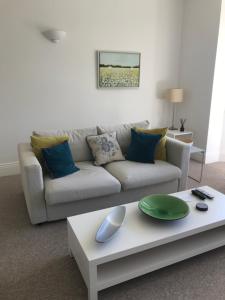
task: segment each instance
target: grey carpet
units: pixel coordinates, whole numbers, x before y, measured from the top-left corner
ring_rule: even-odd
[[[0,300],[7,300],[68,300],[72,299],[81,300],[87,299],[87,291],[75,261],[68,256],[66,225],[65,220],[36,226],[30,225],[27,213],[19,176],[13,176],[0,178]],[[99,295],[100,300],[132,299],[162,300],[160,299],[179,300],[201,299],[208,300],[215,299],[219,300],[225,299],[225,247],[218,249],[174,265],[170,266],[103,291]],[[200,185],[210,185],[225,193],[225,163],[210,164],[205,168],[204,179]],[[192,163],[191,168],[192,175],[198,176],[199,168],[199,163]],[[189,187],[198,186],[196,182],[189,180]]]

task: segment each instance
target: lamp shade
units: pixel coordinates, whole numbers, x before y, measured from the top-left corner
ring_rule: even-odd
[[[47,30],[43,32],[43,34],[46,38],[52,42],[57,43],[66,37],[66,32],[61,30],[49,29],[51,30]]]
[[[170,101],[170,102],[174,103],[178,103],[183,102],[183,89],[179,88],[172,88],[174,89],[169,89],[168,94],[168,98]]]

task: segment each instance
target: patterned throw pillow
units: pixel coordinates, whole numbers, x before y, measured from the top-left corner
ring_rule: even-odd
[[[105,133],[100,135],[94,136],[89,136],[87,137],[87,141],[90,147],[95,160],[94,164],[98,166],[114,161],[116,161],[125,160],[125,159],[121,151],[120,147],[116,138],[116,132],[111,132],[113,133]]]

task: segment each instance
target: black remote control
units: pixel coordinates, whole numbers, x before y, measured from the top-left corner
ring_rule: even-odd
[[[199,188],[195,189],[205,195],[205,197],[209,199],[213,199],[215,197],[204,190]]]
[[[199,191],[195,189],[194,189],[190,191],[193,192],[191,193],[200,199],[203,200],[207,199],[206,198],[206,196],[202,193]]]
[[[208,205],[202,202],[196,204],[196,209],[198,209],[200,211],[207,211],[208,209]]]

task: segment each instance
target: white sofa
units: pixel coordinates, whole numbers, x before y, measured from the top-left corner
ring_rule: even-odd
[[[74,160],[80,171],[62,178],[52,179],[46,175],[43,176],[42,167],[32,151],[30,144],[19,144],[18,149],[22,178],[23,188],[29,215],[32,224],[36,224],[40,223],[64,218],[72,215],[139,200],[143,196],[154,193],[170,193],[185,189],[186,185],[190,155],[190,146],[182,142],[168,138],[166,143],[167,155],[167,161],[156,161],[155,164],[147,164],[129,161],[122,161],[109,163],[103,167],[98,167],[93,165],[93,158],[86,141],[87,135],[96,135],[98,132],[97,126],[92,128],[68,130],[43,131],[35,132],[35,134],[44,135],[68,135],[71,148]],[[149,124],[147,120],[139,123],[121,125],[109,127],[102,127],[106,131],[116,131],[118,141],[124,154],[130,142],[130,129],[135,126],[147,128]]]

